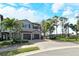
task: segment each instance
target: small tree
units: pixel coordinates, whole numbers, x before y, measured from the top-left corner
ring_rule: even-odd
[[[70,28],[74,31],[75,31],[77,37],[78,35],[77,31],[78,33],[78,31],[76,23],[75,25],[71,24],[70,23]],[[76,39],[77,41],[77,38]]]
[[[52,33],[54,29],[54,25],[53,24],[52,19],[48,18],[50,19],[44,20],[41,22],[42,32],[44,33],[44,37],[45,37],[47,32],[49,32],[50,35]]]
[[[49,23],[48,28],[49,34],[50,36],[55,29],[54,25],[55,27],[54,23],[55,22],[51,20],[53,19],[47,19],[48,25]]]
[[[12,32],[14,24],[14,19],[7,18],[2,21],[2,26],[3,26],[5,30],[9,30],[9,36],[11,40],[12,38]]]
[[[9,30],[9,34],[10,40],[13,40],[13,34],[14,32],[19,33],[20,33],[21,29],[20,23],[21,24],[20,22],[16,22],[18,21],[16,20],[13,18],[14,19],[6,18],[1,22],[3,23],[1,23],[5,30]]]
[[[14,37],[15,39],[19,39],[20,40],[21,39],[21,35],[22,27],[22,23],[23,22],[16,20],[14,24],[14,33],[15,31]]]

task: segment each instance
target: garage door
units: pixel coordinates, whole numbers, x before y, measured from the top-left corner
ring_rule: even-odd
[[[39,39],[39,34],[34,34],[34,39]]]
[[[23,34],[23,39],[31,40],[31,34]]]

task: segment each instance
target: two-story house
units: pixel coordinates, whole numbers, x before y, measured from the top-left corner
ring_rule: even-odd
[[[41,28],[40,24],[36,23],[33,23],[26,19],[25,20],[21,20],[23,24],[22,31],[21,30],[22,35],[22,39],[25,39],[23,40],[27,39],[31,40],[36,39],[41,39]]]
[[[21,21],[23,23],[22,28],[21,35],[21,39],[24,40],[28,40],[41,39],[41,28],[40,24],[37,23],[33,23],[26,19],[22,20],[18,20]],[[1,36],[0,38],[3,39],[8,39],[9,37],[9,31],[3,31],[1,30],[2,35],[1,33],[0,37]],[[2,17],[1,21],[3,19]],[[1,28],[2,30],[2,27]]]

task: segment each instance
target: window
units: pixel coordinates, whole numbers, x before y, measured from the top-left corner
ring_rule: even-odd
[[[24,24],[23,27],[26,28],[31,28],[31,25],[29,24]]]
[[[31,28],[30,24],[29,23],[29,28]]]
[[[38,29],[39,27],[36,25],[33,26],[34,29]]]
[[[27,28],[27,24],[24,24],[23,27],[26,28]]]

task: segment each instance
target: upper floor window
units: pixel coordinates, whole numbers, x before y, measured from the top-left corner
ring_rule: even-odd
[[[39,26],[37,25],[33,25],[33,29],[39,29]]]
[[[23,27],[26,28],[31,28],[31,25],[29,24],[24,24]]]
[[[31,28],[30,24],[29,23],[29,28]]]

